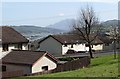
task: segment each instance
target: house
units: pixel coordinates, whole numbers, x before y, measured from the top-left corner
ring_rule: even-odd
[[[86,42],[83,38],[83,37],[73,34],[64,34],[62,35],[50,35],[47,37],[43,39],[39,42],[39,49],[37,50],[45,50],[51,53],[52,55],[57,56],[66,55],[69,50],[73,50],[77,52],[81,52],[88,51],[89,49],[89,48]],[[97,37],[93,43],[92,41],[92,49],[95,50],[102,50],[102,46],[103,42],[99,39]]]
[[[26,50],[28,50],[28,43],[29,41],[23,36],[11,27],[3,26],[1,26],[0,29],[2,32],[1,34],[0,32],[0,52],[3,52],[3,54],[8,53],[13,49]]]
[[[113,40],[112,40],[109,38],[105,36],[104,37],[100,36],[99,35],[99,39],[103,42],[102,46],[102,50],[105,51],[109,51],[113,50]]]
[[[3,69],[2,67],[3,72],[11,72],[18,71],[22,71],[23,75],[28,75],[28,74],[40,72],[54,69],[57,67],[57,64],[56,64],[58,60],[54,57],[45,51],[38,51],[22,50],[14,50],[12,51],[4,57],[2,59],[2,65]]]

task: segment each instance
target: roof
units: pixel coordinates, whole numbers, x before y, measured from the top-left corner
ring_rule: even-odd
[[[50,35],[47,37],[43,39],[39,42],[39,44],[43,41],[50,37],[54,38],[56,40],[62,44],[73,44],[82,43],[86,43],[85,39],[81,36],[76,34],[61,34],[59,35]],[[102,44],[104,42],[102,41],[98,38],[98,35],[92,43],[93,44]],[[93,35],[92,34],[90,39],[92,39],[90,40],[94,39]]]
[[[0,33],[0,39],[2,39],[2,44],[6,44],[10,43],[14,44],[12,43],[25,43],[29,42],[25,37],[11,27],[3,26],[1,28],[0,26],[0,30],[2,30],[2,33]]]
[[[94,36],[93,37],[91,36],[90,40],[93,40],[91,44],[103,44],[104,42],[102,40],[99,39],[99,36],[96,37],[96,38]],[[94,39],[94,40],[93,39]]]
[[[103,43],[107,44],[112,43],[112,39],[111,41],[108,37],[104,36],[104,37],[99,36],[99,38]]]
[[[71,44],[82,43],[86,41],[81,37],[79,35],[71,34],[61,34],[59,35],[50,35],[47,37],[43,39],[38,43],[40,43],[50,37],[54,38],[56,40],[62,44]]]
[[[6,63],[15,64],[28,65],[33,65],[36,61],[44,56],[46,56],[50,58],[52,60],[56,62],[57,61],[59,61],[57,59],[45,51],[36,51],[22,50],[14,50],[12,51],[3,58],[2,59],[3,64]]]

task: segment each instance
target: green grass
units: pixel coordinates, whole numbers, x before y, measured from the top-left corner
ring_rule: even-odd
[[[91,62],[90,66],[87,68],[80,69],[72,71],[62,72],[50,74],[39,75],[33,76],[23,77],[19,77],[16,79],[21,79],[30,78],[34,79],[35,78],[42,78],[42,77],[47,79],[48,78],[52,77],[52,79],[54,78],[57,79],[54,77],[117,77],[118,75],[118,59],[114,59],[113,56],[114,55],[109,55],[107,56],[103,56],[96,58],[92,59]]]

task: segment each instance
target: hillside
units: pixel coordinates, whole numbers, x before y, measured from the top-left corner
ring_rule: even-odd
[[[56,79],[60,77],[86,77],[85,79],[89,79],[87,77],[118,77],[118,59],[114,59],[113,56],[114,55],[110,55],[106,56],[103,56],[95,58],[91,60],[91,64],[89,68],[85,68],[72,71],[62,72],[52,74],[38,75],[34,76],[22,77],[14,78],[17,79],[23,79],[28,78],[33,79],[38,78],[47,79],[49,78]],[[106,79],[110,79],[112,78],[108,78]]]
[[[48,27],[58,29],[67,31],[71,30],[71,26],[73,22],[74,24],[75,20],[73,19],[67,19],[63,20],[54,24],[47,26],[45,27]]]
[[[108,27],[106,26],[110,26],[117,27],[118,25],[118,20],[109,20],[101,23],[102,25]]]
[[[54,24],[47,26],[45,27],[48,27],[62,30],[69,31],[72,29],[72,25],[71,27],[72,23],[76,22],[75,21],[75,19],[66,19],[64,20],[63,20]],[[104,32],[110,31],[110,29],[112,29],[116,27],[118,27],[118,20],[106,20],[108,21],[101,22],[103,31]]]
[[[57,34],[67,32],[71,30],[73,28],[69,26],[71,26],[74,21],[75,23],[75,20],[73,19],[66,19],[64,20],[63,20],[52,25],[47,26],[45,27],[31,26],[27,25],[21,26],[13,26],[13,28],[25,36],[29,39],[32,40],[36,40],[47,36],[51,34]],[[100,23],[104,26],[102,26],[102,31],[100,32],[108,32],[115,27],[119,26],[118,25],[118,20],[110,20]],[[111,26],[113,27],[110,27]]]
[[[42,27],[32,26],[12,26],[12,27],[26,37],[31,40],[34,40],[39,39],[48,35],[53,34],[57,34],[65,32],[62,30],[51,28]]]

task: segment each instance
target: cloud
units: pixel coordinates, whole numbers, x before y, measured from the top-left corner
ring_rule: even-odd
[[[119,0],[2,0],[2,2],[96,2],[109,3],[118,3]]]
[[[60,13],[59,16],[64,16],[65,14],[64,13]]]

